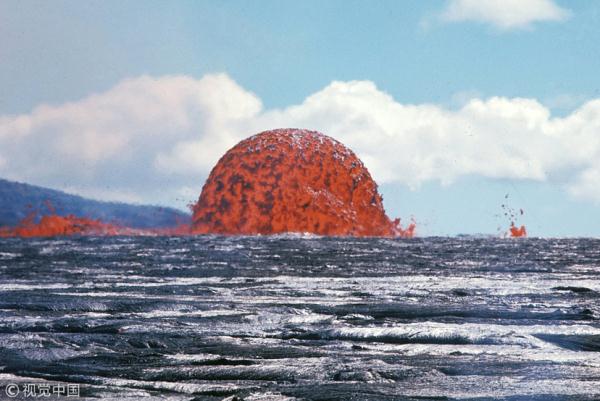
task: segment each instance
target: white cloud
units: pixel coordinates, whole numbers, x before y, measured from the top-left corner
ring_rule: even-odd
[[[551,21],[563,21],[570,16],[570,12],[556,4],[551,0],[449,0],[447,5],[441,16],[442,20],[452,22],[472,21],[490,24],[502,30],[529,28],[534,22]]]
[[[76,102],[55,106],[40,106],[27,115],[0,117],[0,147],[4,161],[0,166],[0,176],[102,197],[182,206],[182,195],[196,198],[210,169],[222,154],[241,139],[263,130],[281,127],[299,127],[319,130],[345,143],[361,157],[377,181],[395,183],[416,187],[427,181],[438,181],[446,185],[463,176],[475,176],[545,181],[555,180],[576,196],[600,202],[600,100],[587,102],[565,117],[553,117],[548,108],[534,99],[492,97],[487,99],[469,98],[457,111],[431,104],[410,105],[400,103],[368,81],[334,82],[308,97],[300,104],[283,109],[263,110],[260,99],[237,84],[225,74],[216,74],[197,79],[186,77],[138,78],[124,81],[108,91]]]
[[[216,161],[219,155],[240,138],[233,137],[224,129],[225,125],[253,116],[263,108],[259,99],[239,86],[225,74],[214,74],[198,79],[182,76],[171,76],[156,78],[144,76],[123,81],[104,93],[92,95],[79,101],[55,106],[42,105],[25,115],[0,117],[0,148],[7,161],[0,167],[0,176],[65,189],[80,189],[82,193],[94,194],[90,182],[98,187],[98,193],[115,194],[115,199],[132,200],[131,195],[121,196],[117,194],[139,193],[144,201],[170,203],[169,191],[179,186],[193,183],[201,187],[201,173]],[[155,166],[161,166],[160,160],[170,153],[179,151],[190,139],[197,139],[203,148],[196,158],[182,158],[183,168],[190,168],[189,174],[182,174],[174,178],[168,174],[174,167],[165,172]]]

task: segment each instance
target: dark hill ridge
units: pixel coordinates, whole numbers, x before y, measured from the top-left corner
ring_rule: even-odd
[[[180,223],[188,223],[191,215],[172,208],[142,205],[136,205],[114,202],[105,202],[87,199],[80,196],[68,194],[60,191],[37,186],[0,179],[0,226],[14,226],[32,211],[37,211],[41,214],[46,214],[50,212],[47,205],[48,201],[60,216],[71,214],[78,216],[91,218],[134,228],[156,228],[174,226]]]

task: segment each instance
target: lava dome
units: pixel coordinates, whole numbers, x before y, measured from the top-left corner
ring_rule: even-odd
[[[402,235],[398,220],[393,222],[386,216],[376,184],[363,164],[352,151],[339,142],[318,132],[299,129],[277,129],[260,133],[242,141],[227,152],[213,168],[193,209],[192,231],[197,234],[209,233],[243,235],[272,234],[289,232],[339,236],[395,236]]]

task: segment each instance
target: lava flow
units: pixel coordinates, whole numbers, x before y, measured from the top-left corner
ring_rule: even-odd
[[[260,133],[239,143],[225,154],[213,169],[194,208],[192,231],[198,234],[210,233],[229,234],[271,234],[292,232],[339,236],[388,236],[413,237],[415,228],[414,222],[404,230],[396,219],[393,223],[385,213],[376,184],[363,164],[353,152],[339,142],[318,132],[298,129],[279,129]]]
[[[34,237],[84,235],[185,235],[204,234],[249,235],[293,232],[333,236],[373,236],[410,238],[414,236],[416,225],[413,220],[405,229],[401,226],[400,219],[390,220],[385,213],[376,184],[363,164],[353,152],[340,143],[318,132],[296,129],[278,129],[258,134],[239,143],[225,154],[213,169],[204,186],[198,201],[193,207],[192,225],[146,230],[130,228],[73,215],[61,216],[47,203],[50,214],[37,219],[33,212],[16,227],[0,229],[0,237]]]
[[[36,222],[36,213],[32,212],[15,227],[0,227],[0,237],[44,237],[59,236],[82,235],[121,235],[134,234],[135,230],[125,228],[95,220],[83,217],[78,217],[73,215],[61,216],[54,213],[42,216],[38,222]]]

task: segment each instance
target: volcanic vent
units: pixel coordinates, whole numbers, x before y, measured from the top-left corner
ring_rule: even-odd
[[[194,208],[192,231],[196,233],[245,234],[270,234],[288,232],[313,233],[323,235],[356,236],[412,236],[414,225],[405,230],[400,229],[398,220],[393,222],[386,216],[376,184],[363,164],[353,152],[339,142],[318,132],[298,129],[279,129],[260,133],[239,143],[224,155],[213,169]]]

